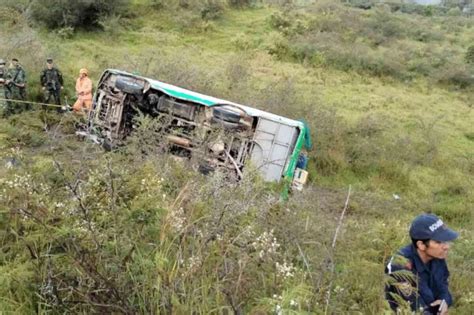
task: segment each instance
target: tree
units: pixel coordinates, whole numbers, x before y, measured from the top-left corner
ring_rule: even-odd
[[[99,19],[104,16],[121,13],[131,0],[33,0],[31,7],[31,17],[36,21],[47,26],[49,28],[75,27],[92,28],[99,27]]]

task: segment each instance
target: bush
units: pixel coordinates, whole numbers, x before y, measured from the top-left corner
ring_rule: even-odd
[[[59,38],[64,39],[69,39],[73,37],[74,35],[74,28],[70,26],[66,26],[68,27],[64,27],[56,29],[55,32]],[[108,30],[106,29],[105,29],[106,31]]]
[[[8,8],[13,9],[19,12],[25,12],[28,8],[29,5],[31,1],[27,0],[3,0],[2,3],[2,8]]]
[[[304,33],[308,27],[304,21],[304,18],[297,14],[294,14],[287,10],[273,13],[269,18],[269,24],[275,29],[279,31],[287,36]]]
[[[121,17],[118,15],[112,14],[114,15],[104,16],[99,18],[98,23],[103,30],[111,34],[116,34],[120,32],[123,28],[121,22]]]
[[[229,4],[230,5],[234,7],[243,7],[251,5],[254,1],[255,0],[228,0]]]
[[[238,50],[243,51],[248,51],[255,48],[257,46],[255,42],[250,37],[243,33],[237,33],[231,40],[232,45]]]
[[[153,9],[158,10],[163,9],[166,5],[166,1],[164,0],[151,0],[151,4],[150,4]]]
[[[465,59],[468,64],[474,64],[474,45],[470,45],[467,50],[465,55]]]
[[[49,29],[68,27],[80,28],[88,29],[100,27],[100,18],[106,15],[119,14],[131,0],[67,0],[63,1],[59,0],[34,0],[31,5],[30,13],[32,18],[37,22],[46,25]]]
[[[471,70],[465,65],[458,63],[454,62],[450,62],[443,67],[438,70],[434,75],[437,81],[438,82],[444,84],[448,84],[456,86],[460,88],[466,88],[474,84],[474,76]]]
[[[204,20],[213,20],[219,18],[223,13],[225,8],[223,2],[219,0],[209,0],[205,1],[201,9],[200,8],[201,18]]]

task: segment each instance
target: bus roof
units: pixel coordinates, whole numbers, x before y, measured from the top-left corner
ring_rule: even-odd
[[[104,74],[108,72],[129,76],[133,76],[141,78],[147,81],[153,89],[161,91],[166,94],[175,98],[196,103],[207,106],[230,105],[235,106],[243,110],[249,115],[264,118],[290,126],[300,128],[302,131],[305,127],[303,122],[287,118],[261,110],[247,106],[225,100],[202,94],[182,88],[156,80],[114,69],[107,69]]]

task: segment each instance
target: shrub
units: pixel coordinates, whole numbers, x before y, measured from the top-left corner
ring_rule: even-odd
[[[289,46],[289,42],[287,38],[285,38],[282,34],[274,32],[273,32],[268,35],[269,40],[264,44],[264,48],[266,52],[267,52],[271,55],[275,56],[280,59],[284,59],[288,57],[289,57],[291,50]]]
[[[100,18],[105,15],[119,14],[130,1],[128,0],[117,0],[67,0],[63,1],[57,0],[34,0],[31,5],[30,12],[32,18],[39,23],[43,24],[52,29],[64,27],[79,27],[87,29],[100,27]]]
[[[460,16],[462,13],[461,9],[458,7],[454,7],[456,8],[451,8],[447,13],[447,15],[452,16]]]
[[[294,14],[289,10],[282,11],[278,11],[273,13],[269,18],[269,22],[270,26],[279,31],[287,36],[298,34],[302,34],[308,27],[305,22],[303,17],[298,14]]]
[[[29,5],[31,1],[27,0],[3,0],[2,3],[2,8],[8,8],[13,9],[20,12],[25,12],[28,8]]]
[[[121,16],[113,14],[108,16],[103,16],[99,18],[98,23],[103,30],[111,34],[116,34],[120,32],[123,28],[121,22]]]
[[[467,50],[465,55],[465,59],[468,64],[474,64],[474,45],[470,45]]]
[[[151,4],[150,4],[152,8],[158,10],[163,9],[166,5],[166,0],[151,0]]]
[[[248,55],[237,55],[230,60],[229,61],[225,69],[225,74],[228,82],[228,86],[229,90],[237,90],[236,93],[241,95],[241,90],[247,83],[250,76],[250,65],[248,61]]]
[[[228,0],[230,6],[237,7],[243,7],[248,6],[254,3],[256,1],[252,0]]]
[[[237,33],[231,40],[232,45],[238,50],[245,51],[251,50],[252,49],[256,47],[256,44],[250,37],[243,33]]]
[[[203,3],[203,4],[200,10],[201,18],[204,20],[213,20],[219,18],[223,13],[225,8],[223,2],[219,0],[208,0]]]
[[[59,38],[64,39],[69,39],[73,37],[74,33],[74,28],[70,26],[66,26],[68,27],[62,27],[55,30],[55,32]],[[105,29],[106,31],[108,30],[106,29]]]
[[[440,83],[453,85],[457,86],[461,88],[466,88],[474,84],[474,77],[472,71],[465,65],[459,63],[453,62],[449,62],[443,67],[436,71],[434,75],[435,79]]]
[[[269,22],[272,27],[279,30],[290,27],[292,23],[291,17],[284,13],[287,11],[278,11],[273,13],[272,13],[269,18]]]

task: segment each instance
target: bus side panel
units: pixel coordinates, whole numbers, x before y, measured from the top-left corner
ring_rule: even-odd
[[[254,144],[250,159],[261,173],[263,178],[267,181],[280,181],[283,173],[286,169],[287,162],[293,150],[298,134],[297,128],[289,126],[273,121],[262,118],[260,118],[254,136]]]

